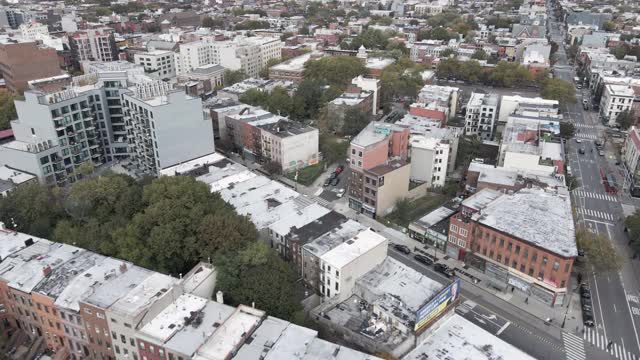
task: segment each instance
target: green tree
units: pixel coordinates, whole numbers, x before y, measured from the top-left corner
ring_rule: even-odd
[[[346,87],[354,77],[367,74],[367,70],[360,60],[354,57],[341,56],[335,57],[326,57],[316,60],[311,60],[305,63],[304,78],[312,80],[320,80],[330,85],[342,88]]]
[[[541,95],[544,99],[548,99],[557,100],[564,105],[576,102],[576,93],[575,88],[573,84],[567,81],[557,78],[551,78],[545,80],[542,84],[541,91]]]
[[[324,102],[327,90],[324,81],[318,80],[305,79],[298,85],[293,102],[292,109],[292,117],[299,120],[315,118]]]
[[[266,92],[261,90],[257,88],[252,88],[247,91],[241,95],[240,94],[239,100],[240,102],[254,106],[260,106],[266,108],[269,100],[269,96]]]
[[[611,32],[616,30],[616,24],[611,21],[605,21],[603,24],[603,30],[606,31]]]
[[[253,20],[248,20],[242,22],[235,25],[235,30],[251,30],[264,29],[268,29],[271,27],[270,26],[269,22],[265,21]]]
[[[347,158],[347,151],[350,145],[349,141],[330,135],[326,133],[320,133],[319,143],[320,151],[322,152],[323,158],[327,165],[330,165],[338,161],[342,161]]]
[[[584,251],[587,261],[599,272],[617,271],[622,267],[623,261],[622,257],[618,255],[611,241],[603,236],[594,234],[583,228],[576,231],[576,241],[578,248]]]
[[[441,60],[438,65],[436,69],[436,73],[439,79],[444,79],[457,77],[460,72],[461,63],[457,59],[453,58],[446,58],[448,59]]]
[[[575,133],[576,129],[575,125],[572,123],[566,121],[562,121],[561,123],[560,121],[560,136],[565,139],[569,139],[573,137]]]
[[[279,86],[275,87],[269,95],[268,103],[267,107],[270,112],[286,116],[291,112],[292,104],[292,100],[287,91],[284,87]]]
[[[401,224],[405,224],[411,222],[411,203],[409,199],[405,198],[400,198],[402,199],[397,200],[395,205],[394,212],[395,217],[397,223]]]
[[[520,85],[531,81],[531,75],[525,67],[517,63],[508,62],[504,61],[500,61],[493,70],[489,78],[494,84],[506,87],[511,87],[517,84]]]
[[[629,244],[636,255],[640,250],[640,211],[636,210],[633,214],[625,218],[625,225],[627,234],[629,238]]]
[[[10,120],[16,119],[17,115],[14,103],[13,95],[9,91],[5,90],[0,90],[0,130],[2,130],[10,128]]]
[[[40,237],[50,238],[57,221],[65,216],[57,191],[55,191],[50,188],[35,183],[33,184],[23,185],[12,191],[4,198],[0,197],[0,221],[4,222],[6,226],[17,231]]]
[[[226,69],[224,73],[224,82],[225,86],[229,86],[242,81],[247,78],[246,74],[241,70],[230,70]]]
[[[262,167],[264,171],[271,175],[277,175],[281,174],[282,170],[282,168],[281,164],[276,161],[269,161],[262,166]]]
[[[443,50],[442,50],[439,55],[440,58],[448,58],[455,54],[455,50],[451,48],[447,48]]]
[[[628,51],[626,44],[621,44],[612,49],[611,51],[614,56],[618,59],[620,60],[624,58],[627,55]]]
[[[366,127],[369,122],[369,114],[368,114],[357,108],[353,107],[345,111],[343,120],[342,133],[348,135],[357,135],[360,131]]]
[[[452,37],[452,35],[443,27],[438,27],[431,30],[431,39],[449,41]]]
[[[484,73],[482,67],[478,61],[474,60],[470,60],[462,63],[460,63],[459,70],[457,77],[466,81],[474,82],[478,82],[480,80],[480,76]]]
[[[223,19],[221,18],[215,17],[217,18],[212,18],[208,16],[207,16],[203,18],[202,23],[202,27],[214,29],[220,29],[224,28],[225,24]]]
[[[112,14],[112,12],[110,8],[104,7],[97,7],[95,10],[95,15],[99,17],[104,16],[108,16]]]
[[[482,49],[477,49],[471,57],[472,59],[481,60],[487,60],[488,58],[488,54]]]
[[[630,127],[635,124],[635,115],[633,111],[627,110],[623,110],[625,111],[620,112],[616,118],[616,122],[620,127],[622,130],[626,130]]]
[[[256,307],[265,311],[272,316],[290,320],[295,312],[300,310],[296,285],[297,276],[292,267],[277,256],[274,251],[270,249],[262,242],[255,241],[235,256],[217,256],[214,262],[219,272],[216,288],[224,292],[225,296],[225,302],[235,305],[244,304],[255,304]]]

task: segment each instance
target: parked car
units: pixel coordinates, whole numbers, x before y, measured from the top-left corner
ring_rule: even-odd
[[[339,174],[344,170],[344,166],[343,165],[339,165],[335,170],[336,175],[337,174]]]
[[[584,148],[580,148],[579,150],[579,154],[585,154],[585,152]]]
[[[423,255],[417,254],[413,256],[416,261],[428,266],[433,265],[433,260]]]
[[[578,143],[582,143],[582,140],[578,138],[575,138],[575,142]]]
[[[393,248],[399,252],[403,253],[406,255],[410,254],[411,252],[410,248],[408,246],[400,244],[394,244]]]
[[[586,290],[588,291],[581,291],[581,298],[590,299],[591,299],[591,295],[590,290]]]
[[[341,180],[337,177],[334,177],[331,181],[331,185],[334,186],[336,186],[340,181]]]
[[[599,150],[599,154],[600,156],[604,156],[605,154],[603,150]]]
[[[345,189],[343,188],[339,189],[338,190],[336,193],[336,196],[339,198],[343,197],[343,196],[345,193]]]
[[[454,274],[453,270],[449,268],[446,264],[436,263],[434,266],[434,270],[444,275],[449,278],[454,276]]]
[[[593,313],[591,312],[587,312],[583,311],[583,323],[585,326],[592,327],[594,326]]]

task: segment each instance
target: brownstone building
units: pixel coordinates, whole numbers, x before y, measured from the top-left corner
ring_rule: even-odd
[[[533,187],[522,189],[514,193],[505,193],[486,188],[463,201],[460,212],[451,218],[446,252],[450,256],[462,260],[488,275],[493,285],[499,288],[523,291],[532,298],[549,305],[561,305],[568,290],[568,285],[573,263],[577,254],[573,217],[568,193],[563,194],[561,190],[549,190]]]
[[[8,89],[15,92],[22,92],[28,88],[28,81],[60,75],[62,73],[59,66],[59,60],[55,49],[43,45],[37,42],[22,42],[20,43],[8,43],[0,44],[0,70],[5,80]]]

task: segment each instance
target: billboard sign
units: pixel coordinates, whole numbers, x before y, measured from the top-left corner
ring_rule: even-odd
[[[456,278],[452,283],[442,290],[416,312],[416,320],[414,330],[417,332],[426,326],[434,319],[444,312],[459,296],[460,290],[460,279]]]

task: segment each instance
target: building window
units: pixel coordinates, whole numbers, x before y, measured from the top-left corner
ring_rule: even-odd
[[[498,254],[496,260],[498,261],[496,262],[501,262],[502,260],[502,255],[500,254]]]
[[[509,257],[505,257],[504,265],[505,264],[506,266],[510,266],[509,265],[510,258]]]
[[[566,263],[565,266],[564,271],[565,273],[569,271],[570,264],[568,263]]]
[[[504,247],[504,239],[501,238],[499,243],[499,247],[502,248]]]
[[[463,229],[461,228],[459,232],[460,235],[464,237],[467,237],[468,233],[469,232],[465,229]]]
[[[513,260],[512,265],[513,268],[516,269],[518,264],[516,260]]]
[[[510,241],[507,245],[507,249],[509,252],[512,248],[512,244]]]
[[[538,274],[538,279],[544,279],[544,273],[543,271],[539,271]]]
[[[552,268],[553,271],[557,271],[559,268],[560,264],[556,261],[554,261]]]
[[[114,331],[110,332],[112,333],[112,337],[113,339],[117,339],[117,335]]]
[[[458,231],[458,226],[452,224],[450,228],[450,231],[454,233],[457,233]]]
[[[546,256],[543,256],[542,260],[542,264],[543,266],[547,264],[548,260]]]
[[[524,273],[525,271],[525,265],[523,264],[521,265],[520,266],[520,272]]]
[[[537,262],[537,253],[533,253],[532,258],[531,257],[532,263],[533,263]]]
[[[566,282],[567,281],[563,280],[562,279],[560,287],[565,287],[566,283]]]
[[[516,245],[515,250],[515,254],[519,254],[520,252],[520,246],[518,245]]]
[[[492,250],[491,249],[489,256],[489,257],[493,259],[494,255],[494,251]]]
[[[534,267],[530,267],[528,273],[529,276],[533,276],[534,269],[532,268]]]

